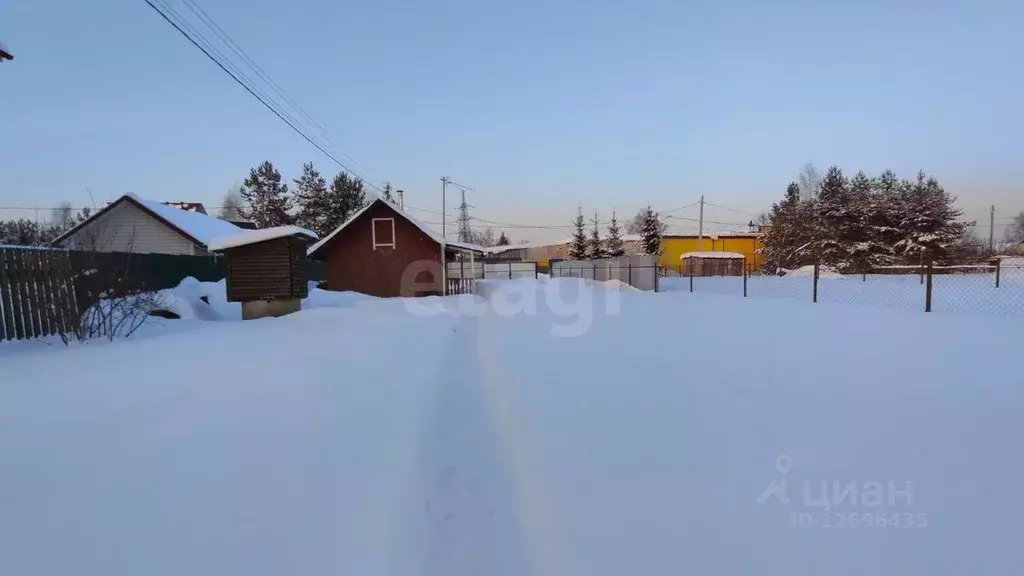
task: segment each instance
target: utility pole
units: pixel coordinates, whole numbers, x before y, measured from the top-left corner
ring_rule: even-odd
[[[445,226],[446,220],[445,216],[446,210],[446,188],[448,181],[448,177],[441,177],[442,185],[442,238],[446,238],[445,233]]]
[[[699,225],[698,236],[697,251],[701,251],[702,247],[703,231],[703,225],[704,203],[704,196],[702,195],[700,199]]]
[[[447,273],[446,250],[446,189],[448,182],[448,177],[442,177],[442,232],[441,255],[442,277],[442,295],[447,295]]]
[[[995,205],[992,205],[990,211],[990,232],[989,247],[990,251],[994,249],[994,234],[995,212],[996,210]]]

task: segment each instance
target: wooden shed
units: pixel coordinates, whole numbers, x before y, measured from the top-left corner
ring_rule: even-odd
[[[270,316],[280,316],[301,310],[301,300],[308,296],[308,276],[306,270],[306,251],[310,243],[317,239],[316,233],[294,226],[283,226],[245,232],[213,240],[209,246],[210,250],[224,254],[227,260],[226,290],[228,302],[242,302],[242,319],[251,319]]]
[[[746,258],[743,254],[731,252],[689,252],[681,255],[680,259],[682,264],[681,275],[686,276],[743,276]]]
[[[353,291],[380,297],[408,297],[459,293],[472,291],[473,278],[446,278],[442,264],[442,253],[445,262],[453,261],[459,256],[464,256],[469,263],[483,255],[483,248],[470,244],[448,241],[407,213],[400,206],[379,198],[372,201],[308,250],[308,257],[326,262],[326,289],[340,291]]]

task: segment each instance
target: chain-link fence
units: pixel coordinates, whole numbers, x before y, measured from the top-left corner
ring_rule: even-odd
[[[842,274],[823,266],[809,266],[789,271],[782,275],[768,275],[745,265],[742,274],[734,276],[690,276],[683,267],[672,268],[662,267],[659,290],[733,295],[741,297],[774,297],[799,299],[811,302],[876,306],[911,309],[933,312],[952,312],[999,315],[1024,315],[1024,259],[1014,258],[979,265],[953,266],[924,265],[881,267],[855,274]]]

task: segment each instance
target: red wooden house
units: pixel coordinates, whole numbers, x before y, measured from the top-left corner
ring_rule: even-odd
[[[435,295],[467,291],[466,282],[472,281],[454,278],[446,281],[442,266],[442,250],[446,263],[460,254],[472,260],[483,255],[482,248],[471,244],[448,242],[397,206],[378,198],[359,211],[343,224],[308,249],[308,257],[326,262],[326,290],[353,291],[384,297]]]

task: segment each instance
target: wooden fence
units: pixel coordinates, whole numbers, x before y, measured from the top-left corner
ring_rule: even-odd
[[[161,290],[175,287],[186,277],[213,282],[223,279],[226,273],[226,258],[212,255],[203,256],[109,252],[74,251],[44,247],[0,246],[0,340],[27,339],[69,332],[78,322],[82,311],[86,310],[98,300],[111,294]],[[325,276],[324,263],[306,259],[308,280],[322,280]]]
[[[0,247],[0,340],[27,339],[72,332],[79,318],[79,310],[75,296],[74,274],[68,252],[63,250],[19,247]]]

